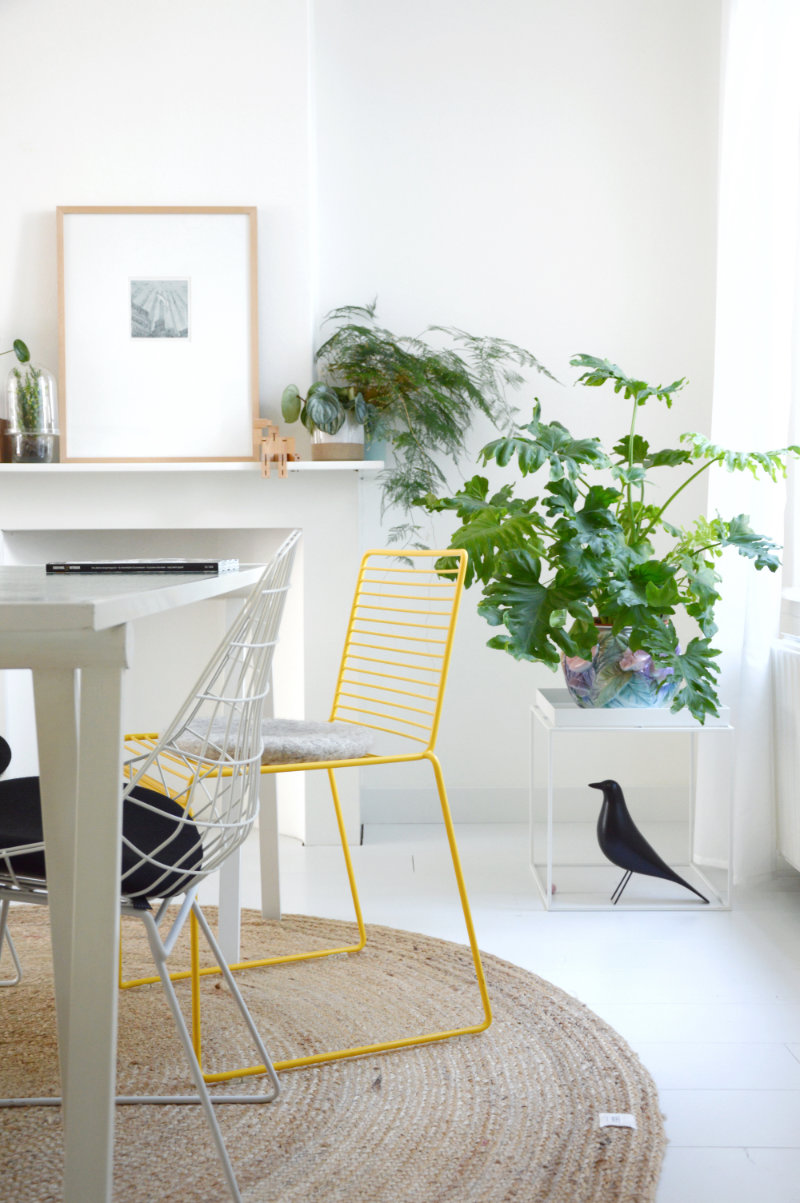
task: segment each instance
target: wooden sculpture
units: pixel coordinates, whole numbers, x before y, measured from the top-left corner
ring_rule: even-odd
[[[280,436],[278,427],[268,419],[257,419],[254,424],[254,453],[260,459],[262,477],[270,477],[271,464],[278,463],[278,476],[285,478],[288,474],[287,463],[301,458],[295,453],[295,441],[293,437]]]

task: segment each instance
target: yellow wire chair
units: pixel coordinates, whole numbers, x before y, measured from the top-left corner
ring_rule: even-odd
[[[153,959],[188,1062],[196,1095],[117,1096],[116,1103],[201,1104],[208,1122],[231,1197],[240,1202],[238,1186],[214,1110],[218,1103],[266,1103],[276,1099],[279,1088],[276,1072],[244,1000],[195,898],[201,882],[235,852],[251,831],[258,812],[263,708],[299,532],[293,532],[281,545],[191,693],[162,737],[144,752],[127,760],[122,802],[121,915],[143,921]],[[168,958],[189,916],[195,958],[198,928],[202,932],[251,1036],[270,1086],[267,1092],[211,1096],[167,968]],[[34,777],[0,781],[0,900],[48,905],[38,779]],[[0,1099],[0,1106],[59,1105],[60,1097]],[[187,734],[200,745],[190,757],[180,750]],[[160,899],[155,914],[150,904]]]
[[[290,1069],[443,1040],[486,1030],[492,1022],[491,1007],[468,901],[441,765],[434,751],[467,561],[466,552],[449,550],[404,552],[401,559],[396,550],[368,551],[361,561],[329,723],[266,719],[262,774],[324,770],[328,777],[354,908],[359,940],[346,946],[239,962],[229,967],[235,971],[361,951],[367,939],[335,776],[340,768],[426,761],[431,765],[452,860],[480,998],[482,1018],[474,1024],[382,1040],[373,1043],[274,1061],[275,1070]],[[259,1072],[260,1065],[223,1074],[206,1074],[209,1081]],[[391,744],[391,750],[371,752],[365,749],[378,737]],[[195,1049],[200,1057],[200,1022],[194,1015]],[[198,963],[193,956],[192,973],[197,994]]]

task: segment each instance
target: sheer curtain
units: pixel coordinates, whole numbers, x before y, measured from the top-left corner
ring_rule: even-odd
[[[726,0],[724,8],[715,373],[711,436],[714,441],[734,449],[768,449],[786,445],[791,436],[797,335],[800,124],[800,3],[796,0]],[[734,880],[769,873],[776,865],[769,659],[769,648],[779,631],[781,573],[756,572],[742,558],[728,553],[723,559],[722,601],[718,606],[721,696],[736,728],[734,778]],[[782,543],[792,540],[792,530],[784,531],[786,490],[780,486],[714,470],[709,483],[709,514],[749,514],[754,528]],[[719,777],[718,751],[710,737],[701,741],[698,788],[700,801],[698,850],[713,860],[726,814],[713,789]]]

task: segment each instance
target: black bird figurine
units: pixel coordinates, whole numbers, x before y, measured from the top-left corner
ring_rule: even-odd
[[[589,783],[589,787],[603,791],[603,802],[597,824],[597,838],[601,850],[610,861],[626,871],[611,897],[613,904],[617,903],[631,876],[635,872],[668,880],[687,888],[706,904],[709,900],[668,866],[655,851],[637,828],[628,810],[621,787],[616,781],[608,779],[599,782]]]

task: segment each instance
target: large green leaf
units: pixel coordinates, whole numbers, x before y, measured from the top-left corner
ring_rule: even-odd
[[[645,470],[642,466],[637,464],[629,465],[625,463],[612,465],[612,477],[626,485],[630,485],[636,487],[642,487],[646,482],[646,477]]]
[[[674,394],[685,386],[686,381],[683,377],[667,386],[652,386],[643,381],[628,377],[619,366],[607,360],[585,354],[579,354],[571,358],[570,362],[572,366],[587,368],[586,372],[579,378],[578,382],[588,387],[598,387],[607,382],[611,382],[616,393],[622,392],[625,398],[634,401],[636,405],[643,405],[651,396],[665,402],[671,408]]]
[[[762,472],[774,481],[786,475],[786,461],[789,456],[797,458],[800,454],[800,447],[793,445],[778,449],[765,451],[739,452],[727,449],[710,441],[705,435],[692,432],[687,432],[681,435],[681,440],[691,445],[695,458],[703,458],[723,466],[729,471],[750,471],[755,478]]]
[[[710,565],[701,561],[699,567],[691,557],[687,557],[681,564],[686,580],[683,601],[686,611],[698,624],[704,636],[711,637],[715,634],[717,627],[714,617],[714,607],[720,596],[716,587],[720,578]]]
[[[346,415],[336,392],[332,387],[322,382],[317,382],[309,388],[305,409],[310,429],[316,428],[324,432],[332,435],[337,433],[344,423]]]
[[[604,615],[612,620],[615,629],[628,624],[646,628],[654,623],[662,613],[670,613],[679,600],[674,567],[663,562],[651,559],[644,562],[630,564],[625,574],[618,570],[618,575],[602,583],[603,587],[598,593],[597,603]]]
[[[686,448],[666,448],[651,453],[647,440],[636,434],[633,439],[631,455],[629,436],[624,436],[613,446],[613,453],[629,463],[641,465],[645,470],[654,467],[675,467],[692,462],[693,456],[691,451]]]
[[[751,527],[747,515],[741,514],[728,521],[722,539],[723,545],[734,546],[740,555],[752,559],[757,569],[766,568],[773,572],[781,565],[777,553],[779,546],[765,536],[758,535]]]
[[[575,481],[581,474],[581,469],[586,466],[607,467],[609,460],[597,438],[574,439],[568,430],[559,423],[555,422],[547,425],[538,424],[538,442],[550,464],[551,472],[551,479],[556,480],[564,476]]]
[[[525,502],[516,502],[517,508],[509,511],[496,507],[488,506],[476,512],[455,531],[449,545],[467,550],[469,560],[465,582],[468,586],[477,578],[486,584],[499,570],[500,556],[502,552],[516,548],[525,549],[537,555],[543,548],[536,521],[527,511]]]
[[[302,404],[302,400],[297,385],[291,384],[284,389],[281,400],[281,409],[284,420],[290,423],[297,421],[300,416]]]
[[[648,605],[657,613],[662,614],[671,613],[680,602],[680,593],[674,577],[659,585],[649,581],[645,588],[645,597]]]
[[[543,502],[549,517],[564,513],[570,514],[574,512],[575,505],[580,496],[577,486],[570,480],[563,478],[557,481],[549,481],[545,487]]]
[[[675,695],[671,709],[676,711],[684,707],[688,708],[691,714],[702,723],[707,715],[719,715],[719,706],[716,690],[716,679],[720,670],[715,658],[719,656],[719,650],[712,647],[708,638],[699,639],[695,638],[688,645],[685,651],[676,655],[676,671],[683,680]]]
[[[553,615],[563,611],[588,621],[591,615],[585,601],[588,583],[576,569],[560,573],[554,582],[546,584],[541,581],[541,560],[526,550],[521,549],[505,553],[495,580],[485,588],[478,612],[493,626],[504,625],[508,633],[492,642],[492,647],[501,647],[516,658],[554,664],[559,663],[560,649],[571,650],[573,646],[566,631],[552,624]]]
[[[676,448],[678,449],[663,449],[648,456],[645,461],[645,467],[675,467],[692,462],[692,453],[686,449]]]
[[[679,685],[670,707],[674,712],[687,707],[691,714],[702,723],[709,714],[718,715],[718,701],[716,691],[716,679],[720,670],[716,661],[720,651],[712,647],[709,638],[693,638],[683,651],[679,648],[674,628],[667,624],[657,626],[647,633],[644,641],[631,637],[631,646],[642,646],[671,665]]]
[[[594,485],[586,494],[583,505],[579,510],[564,511],[554,524],[554,530],[558,536],[560,547],[553,547],[553,559],[557,562],[560,556],[560,551],[566,542],[574,541],[596,553],[601,553],[606,545],[610,533],[620,534],[621,529],[612,510],[608,508],[610,500],[618,497],[617,491]]]
[[[649,448],[649,443],[642,436],[635,434],[632,440],[628,434],[619,439],[612,449],[612,453],[629,462],[641,464],[645,462]]]
[[[428,494],[420,499],[420,503],[430,512],[443,512],[447,510],[455,511],[462,518],[467,518],[491,505],[505,506],[511,500],[513,488],[510,484],[505,485],[495,498],[490,500],[488,494],[490,481],[485,477],[476,475],[466,482],[461,490],[450,497],[441,498]]]
[[[523,476],[530,474],[549,464],[551,480],[556,481],[566,477],[571,480],[578,479],[584,466],[605,467],[609,462],[598,438],[575,439],[560,422],[544,423],[540,420],[540,406],[538,401],[534,407],[532,420],[525,428],[512,435],[490,442],[480,451],[483,464],[493,459],[502,467],[506,466],[515,456]]]
[[[538,444],[531,440],[521,436],[507,436],[487,444],[481,452],[484,464],[493,458],[500,467],[505,467],[516,456],[520,470],[523,477],[539,469],[545,461],[544,451]]]

